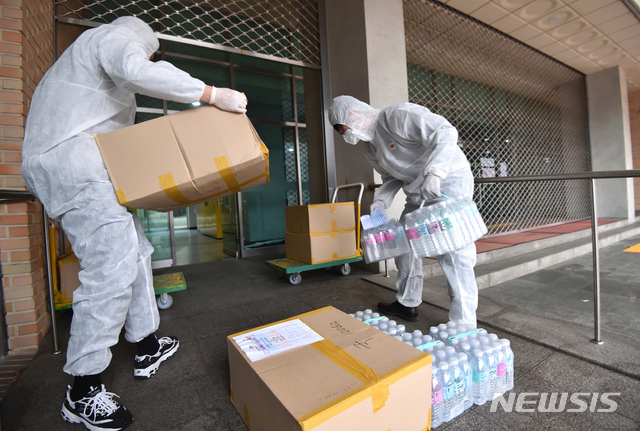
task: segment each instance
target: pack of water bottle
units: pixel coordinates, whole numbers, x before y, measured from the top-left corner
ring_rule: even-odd
[[[406,215],[405,220],[405,230],[412,250],[418,258],[441,255],[460,249],[474,242],[488,232],[476,205],[471,199],[462,196],[455,199],[450,198],[443,195],[446,199],[433,205],[422,207],[417,210]]]
[[[397,219],[386,220],[381,224],[376,224],[373,222],[367,222],[367,216],[361,217],[363,227],[361,237],[361,243],[364,253],[364,258],[366,263],[372,263],[396,257],[410,252],[411,250],[403,227]]]
[[[349,315],[355,318],[392,336],[400,336],[404,334],[406,329],[404,324],[399,324],[385,316],[381,316],[378,312],[373,312],[370,308],[363,311],[358,311],[355,313]]]
[[[514,355],[508,339],[499,339],[497,335],[461,321],[450,322],[431,327],[428,335],[418,330],[408,332],[404,326],[368,309],[350,315],[424,352],[431,354],[433,358],[432,369],[432,402],[431,427],[434,428],[457,417],[474,404],[481,405],[512,389],[514,385]]]
[[[433,355],[432,374],[432,429],[455,418],[474,404],[481,405],[504,393],[513,389],[514,373],[514,356],[509,340],[501,339],[495,334],[490,334],[485,330],[457,321],[430,328],[429,337],[434,341],[428,347],[422,350]]]

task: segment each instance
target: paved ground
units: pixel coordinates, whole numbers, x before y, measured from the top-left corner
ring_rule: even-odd
[[[479,325],[511,340],[515,356],[515,386],[511,394],[532,403],[523,406],[534,410],[543,393],[582,393],[580,399],[589,406],[585,412],[567,412],[581,406],[568,401],[562,413],[504,411],[500,406],[492,413],[490,404],[473,407],[458,418],[437,428],[449,430],[587,430],[591,429],[640,430],[640,358],[638,288],[640,254],[622,253],[623,249],[640,242],[637,237],[603,249],[603,346],[592,345],[592,305],[589,291],[591,283],[590,256],[583,257],[480,292]],[[329,305],[348,312],[374,307],[377,301],[393,301],[392,280],[355,269],[348,278],[323,270],[304,272],[302,284],[293,286],[281,280],[264,263],[265,258],[231,259],[181,268],[188,283],[188,290],[174,294],[174,306],[161,312],[160,335],[177,335],[182,345],[174,358],[162,365],[157,375],[148,381],[135,381],[131,375],[135,347],[122,340],[113,350],[112,364],[102,375],[108,390],[118,393],[136,418],[129,430],[246,430],[241,417],[230,402],[226,335],[269,323]],[[52,338],[50,334],[43,342],[39,351],[1,405],[2,430],[81,430],[83,426],[64,423],[59,414],[66,386],[73,380],[63,373],[64,354],[52,355]],[[447,294],[442,279],[425,284],[425,302],[420,307],[420,320],[406,327],[426,331],[430,326],[447,321]],[[69,311],[59,314],[59,340],[64,353],[71,315]],[[609,408],[599,397],[604,393],[614,393],[615,411],[607,413],[596,411]]]

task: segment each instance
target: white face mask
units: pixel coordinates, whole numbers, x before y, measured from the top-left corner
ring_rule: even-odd
[[[354,135],[351,129],[347,129],[342,135],[344,139],[348,144],[355,145],[359,142],[359,138]]]

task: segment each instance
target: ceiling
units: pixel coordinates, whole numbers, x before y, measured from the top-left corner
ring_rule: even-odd
[[[629,92],[640,90],[640,9],[637,0],[438,0],[441,2],[505,33],[575,69],[587,75],[618,65],[626,71]]]

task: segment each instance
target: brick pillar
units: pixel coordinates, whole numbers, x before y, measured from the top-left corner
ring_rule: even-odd
[[[2,86],[0,90],[0,188],[26,190],[20,174],[22,139],[24,135],[24,125],[30,101],[37,84],[53,62],[53,0],[1,0],[0,5],[0,77]],[[37,203],[0,204],[0,243],[7,328],[10,352],[30,353],[36,351],[39,343],[51,327],[50,315],[46,310],[47,297],[46,268],[41,205]]]

